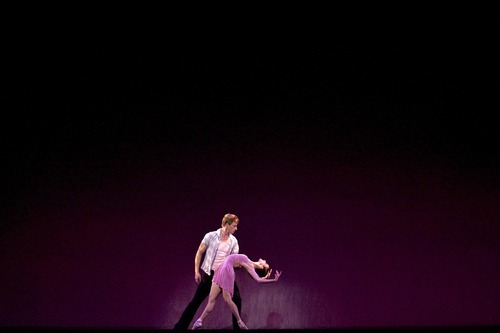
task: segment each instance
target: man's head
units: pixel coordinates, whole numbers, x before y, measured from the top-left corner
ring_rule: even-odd
[[[234,233],[237,229],[239,223],[239,219],[236,215],[228,213],[229,214],[225,214],[222,220],[222,225],[221,223],[222,228],[231,234],[235,234]]]

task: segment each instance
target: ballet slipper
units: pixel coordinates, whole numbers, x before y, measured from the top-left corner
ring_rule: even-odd
[[[200,319],[196,320],[192,327],[192,330],[195,330],[202,327],[202,321],[203,320]]]
[[[239,320],[238,323],[238,327],[239,325],[240,329],[244,330],[248,330],[248,328],[242,320]]]

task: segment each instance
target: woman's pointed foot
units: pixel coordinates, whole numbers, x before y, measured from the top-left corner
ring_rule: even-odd
[[[239,320],[238,323],[238,327],[239,325],[240,329],[244,330],[248,330],[248,328],[242,320]]]
[[[192,330],[195,330],[202,327],[202,321],[201,319],[197,319],[193,325],[192,328]]]

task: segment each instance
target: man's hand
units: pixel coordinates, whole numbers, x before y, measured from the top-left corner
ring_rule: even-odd
[[[202,243],[201,242],[195,256],[194,268],[195,272],[195,280],[198,285],[201,281],[201,278],[200,271],[199,271],[202,255],[206,250],[206,245]]]

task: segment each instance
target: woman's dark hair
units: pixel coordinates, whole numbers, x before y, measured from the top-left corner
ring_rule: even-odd
[[[265,277],[267,274],[269,270],[268,268],[255,268],[255,270],[259,277]]]

